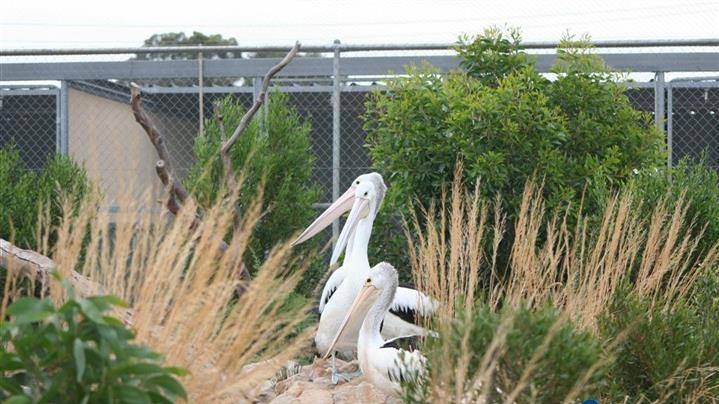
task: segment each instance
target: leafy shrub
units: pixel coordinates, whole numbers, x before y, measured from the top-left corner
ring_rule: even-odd
[[[470,378],[493,367],[495,374],[490,378],[492,385],[484,388],[492,397],[488,402],[504,402],[509,394],[521,383],[524,370],[530,371],[527,383],[516,398],[517,402],[534,402],[551,403],[562,402],[576,384],[601,357],[602,349],[600,341],[589,332],[578,330],[569,320],[559,324],[560,316],[557,310],[549,306],[535,311],[524,307],[506,309],[502,312],[495,312],[489,306],[480,303],[475,309],[471,319],[466,322],[465,313],[461,313],[453,320],[450,335],[442,335],[437,339],[429,339],[423,350],[429,361],[429,378],[439,378],[439,372],[453,372],[458,366],[466,370],[465,377]],[[424,386],[437,385],[425,381],[424,385],[405,385],[405,397],[413,401],[429,401],[428,393]],[[504,341],[488,363],[483,364],[484,356],[499,335],[502,325],[509,317],[511,325]],[[589,396],[597,391],[597,383],[603,373],[600,367],[578,391],[583,396]],[[457,382],[456,378],[450,377],[453,383]]]
[[[0,238],[13,239],[19,247],[33,249],[38,247],[37,230],[38,220],[48,212],[51,225],[58,225],[63,214],[63,202],[66,197],[76,208],[88,190],[88,182],[85,170],[66,156],[58,155],[53,156],[41,172],[27,170],[20,159],[19,151],[14,145],[6,145],[0,149],[0,201]],[[54,244],[54,235],[51,234],[50,245]]]
[[[489,199],[501,193],[503,208],[510,220],[515,217],[526,180],[537,175],[544,183],[544,198],[549,209],[583,204],[585,213],[590,215],[602,208],[600,201],[607,187],[617,187],[629,179],[634,169],[653,168],[662,165],[662,135],[653,125],[649,114],[634,110],[624,93],[626,88],[616,82],[617,76],[609,72],[598,57],[589,53],[588,42],[565,40],[558,51],[555,80],[550,80],[537,72],[532,58],[518,49],[519,37],[515,32],[509,40],[498,30],[490,30],[475,38],[462,38],[457,46],[463,70],[443,75],[430,66],[409,67],[408,76],[389,81],[389,91],[374,93],[367,102],[364,126],[368,133],[368,148],[376,168],[390,183],[385,210],[407,214],[414,199],[422,206],[439,199],[443,189],[451,180],[456,162],[461,159],[464,164],[463,176],[471,186],[481,177],[481,194]],[[403,254],[400,250],[382,259],[401,260]],[[372,239],[384,239],[394,237],[388,232]]]
[[[287,96],[281,93],[272,93],[269,99],[266,121],[267,134],[260,132],[260,119],[254,119],[229,153],[237,176],[241,170],[245,177],[238,203],[238,210],[244,210],[253,199],[260,184],[264,178],[263,209],[267,211],[254,230],[245,258],[246,264],[254,271],[272,247],[277,243],[288,238],[295,232],[306,226],[315,214],[311,205],[319,199],[320,190],[310,179],[314,159],[310,151],[309,135],[311,128],[309,120],[303,119],[289,104]],[[211,206],[217,197],[219,188],[224,182],[218,151],[221,140],[220,130],[215,120],[208,120],[205,124],[205,133],[195,139],[194,151],[197,159],[186,180],[188,187],[203,207]],[[245,112],[244,107],[230,96],[219,103],[227,131],[233,131]]]
[[[7,308],[11,320],[0,325],[0,339],[2,346],[0,353],[0,398],[15,403],[47,402],[64,403],[117,403],[132,402],[155,403],[172,403],[178,398],[186,398],[185,390],[176,377],[186,373],[181,369],[161,366],[161,356],[146,347],[132,343],[133,335],[119,320],[104,313],[113,307],[122,304],[120,299],[110,296],[86,298],[72,298],[57,309],[48,299],[21,298]]]
[[[719,322],[715,314],[702,313],[703,309],[683,302],[667,309],[661,305],[652,306],[647,302],[630,296],[622,295],[615,299],[607,314],[600,319],[601,333],[608,338],[617,338],[618,344],[614,362],[608,373],[615,396],[613,401],[623,401],[627,395],[631,402],[647,401],[696,402],[714,396],[719,388],[719,375],[715,372],[719,363]]]
[[[645,217],[649,218],[651,209],[661,200],[665,199],[668,207],[673,208],[683,194],[688,206],[686,218],[695,222],[692,231],[695,236],[700,232],[704,231],[698,246],[700,251],[705,251],[719,241],[719,176],[713,168],[707,166],[704,157],[696,161],[685,157],[676,166],[671,168],[663,167],[652,170],[643,170],[631,180],[629,185],[635,192],[642,202],[645,212]]]

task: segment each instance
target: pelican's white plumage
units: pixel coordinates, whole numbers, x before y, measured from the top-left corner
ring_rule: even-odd
[[[320,322],[315,339],[317,349],[322,353],[327,349],[341,322],[351,305],[370,269],[367,249],[374,221],[385,194],[386,187],[382,178],[378,173],[369,173],[357,177],[348,190],[324,212],[295,240],[294,244],[298,244],[310,238],[329,225],[344,212],[350,210],[349,216],[336,243],[329,266],[334,266],[344,249],[345,254],[342,266],[334,271],[324,286],[319,305]],[[406,312],[426,315],[434,311],[436,303],[422,293],[406,288],[400,288],[393,309]],[[427,334],[425,329],[402,319],[394,314],[387,313],[382,324],[382,334],[388,338]],[[346,357],[354,357],[359,329],[359,324],[348,328],[343,338],[336,345],[336,350]]]
[[[364,376],[376,386],[384,390],[397,392],[400,388],[400,381],[414,378],[420,376],[425,370],[425,359],[418,350],[405,350],[398,347],[397,338],[388,341],[384,340],[380,332],[381,324],[394,300],[398,282],[397,271],[389,264],[383,262],[371,269],[368,274],[362,287],[353,302],[352,306],[343,320],[327,352],[326,357],[336,350],[335,344],[344,338],[344,334],[349,328],[361,324],[357,342],[357,350],[359,366]]]

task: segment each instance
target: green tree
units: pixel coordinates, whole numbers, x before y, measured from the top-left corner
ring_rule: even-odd
[[[259,185],[264,177],[263,209],[267,211],[253,232],[246,255],[245,261],[252,271],[262,262],[269,251],[278,242],[286,240],[297,231],[306,226],[315,214],[312,204],[319,198],[319,189],[311,179],[314,158],[310,151],[309,135],[311,130],[310,121],[303,118],[289,105],[287,95],[273,92],[268,99],[265,131],[260,131],[260,119],[254,119],[230,151],[230,157],[237,172],[242,171],[244,182],[239,198],[239,211],[244,210],[255,197]],[[206,120],[204,134],[196,138],[194,148],[196,160],[185,182],[201,206],[211,206],[218,196],[220,187],[224,182],[219,154],[221,135],[217,123],[213,120]],[[244,107],[229,95],[219,103],[225,126],[230,130],[236,127],[245,112]]]
[[[89,182],[85,170],[66,156],[56,155],[52,157],[42,171],[37,172],[30,170],[22,163],[18,149],[12,144],[0,148],[0,201],[0,238],[11,240],[21,248],[38,249],[40,241],[37,236],[38,222],[46,216],[51,221],[45,225],[58,226],[63,215],[63,203],[68,199],[74,208],[79,205],[89,188]],[[50,233],[49,247],[52,247],[55,239],[54,233]]]
[[[598,56],[591,54],[588,41],[565,38],[558,50],[558,61],[553,70],[557,78],[551,80],[537,72],[533,58],[519,49],[519,34],[490,29],[478,37],[460,39],[456,50],[462,59],[459,70],[443,75],[431,66],[409,67],[406,76],[390,81],[388,91],[375,93],[368,99],[364,126],[368,133],[367,144],[375,168],[384,175],[390,185],[384,212],[408,213],[414,201],[424,206],[440,197],[443,188],[451,182],[454,168],[458,160],[463,160],[466,183],[472,186],[480,178],[482,196],[492,199],[500,193],[503,209],[512,220],[518,209],[525,181],[536,176],[544,183],[544,198],[549,209],[583,205],[589,215],[599,208],[607,189],[626,183],[634,169],[654,168],[662,165],[662,134],[654,127],[650,116],[633,108],[624,93],[627,89],[617,81],[620,77],[608,70]],[[388,232],[372,239],[383,241],[381,256],[401,265],[405,261],[402,247],[387,251],[396,235]],[[380,231],[391,226],[377,226]]]
[[[239,42],[233,37],[225,38],[220,34],[212,34],[208,35],[195,31],[189,37],[183,32],[171,32],[154,34],[144,41],[143,47],[201,46],[237,46]],[[137,60],[180,60],[197,59],[197,52],[176,52],[174,53],[137,53]],[[231,51],[210,51],[203,53],[203,57],[210,59],[219,58],[238,58],[242,56],[239,53]]]

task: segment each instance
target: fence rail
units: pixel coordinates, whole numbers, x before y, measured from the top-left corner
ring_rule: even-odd
[[[42,56],[65,55],[98,55],[148,53],[202,52],[263,52],[270,51],[275,52],[286,51],[291,47],[285,46],[265,45],[257,46],[184,46],[150,47],[100,48],[41,49],[0,49],[0,56]],[[344,44],[338,41],[330,45],[315,45],[303,46],[302,50],[306,52],[333,52],[337,49],[341,52],[376,51],[396,51],[449,50],[453,48],[454,43],[374,44]],[[644,40],[610,40],[593,42],[594,48],[637,48],[660,47],[714,47],[719,46],[719,38],[698,38],[696,39],[666,39]],[[520,46],[524,49],[556,49],[560,43],[556,41],[542,41],[540,42],[523,42]]]
[[[202,119],[212,119],[212,102],[229,95],[248,106],[258,94],[258,80],[278,59],[260,58],[165,60],[132,60],[133,54],[156,54],[177,52],[207,55],[213,52],[236,52],[285,51],[287,47],[203,47],[141,48],[0,50],[0,144],[13,140],[20,147],[22,158],[33,168],[41,167],[49,153],[59,151],[86,162],[109,190],[115,187],[119,178],[142,177],[155,182],[153,167],[156,158],[127,106],[130,80],[143,86],[144,101],[158,123],[168,134],[168,147],[181,173],[189,168],[193,160],[193,142],[202,125]],[[459,59],[452,54],[438,54],[427,51],[449,51],[453,44],[362,45],[335,43],[330,45],[303,47],[303,51],[325,53],[325,57],[297,57],[274,82],[273,90],[287,93],[291,104],[312,123],[311,146],[316,158],[314,178],[325,190],[323,203],[338,198],[341,189],[357,175],[370,169],[371,161],[364,148],[365,136],[360,116],[364,113],[364,101],[370,92],[384,89],[384,79],[393,74],[401,74],[407,65],[427,62],[446,72],[458,67]],[[719,39],[692,40],[606,41],[594,43],[596,47],[610,49],[599,53],[607,65],[621,71],[650,73],[651,79],[641,82],[627,82],[627,95],[636,108],[654,114],[656,126],[667,132],[669,149],[668,164],[675,164],[681,157],[698,155],[708,149],[709,164],[719,167],[719,78],[712,76],[719,71]],[[534,53],[537,69],[545,74],[556,61],[556,53]],[[555,49],[557,42],[527,42],[522,47],[531,50]],[[665,80],[665,74],[703,72],[704,77]],[[352,54],[352,52],[403,51],[401,55]],[[77,61],[78,54],[89,60]],[[118,60],[119,54],[129,60]]]

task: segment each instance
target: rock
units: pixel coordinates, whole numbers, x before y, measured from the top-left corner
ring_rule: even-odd
[[[349,384],[345,386],[335,389],[333,396],[333,403],[338,404],[371,403],[388,404],[402,403],[400,399],[396,397],[378,389],[370,383],[360,379],[360,383],[355,385]]]
[[[310,365],[299,367],[295,373],[290,375],[284,380],[277,381],[274,385],[274,394],[266,394],[259,399],[258,403],[281,404],[345,404],[364,403],[397,404],[402,402],[396,396],[378,389],[373,385],[360,377],[354,379],[349,382],[341,382],[335,385],[331,381],[331,373],[329,362],[319,360]],[[336,364],[339,372],[355,372],[358,368],[356,361],[347,362],[338,360]]]

